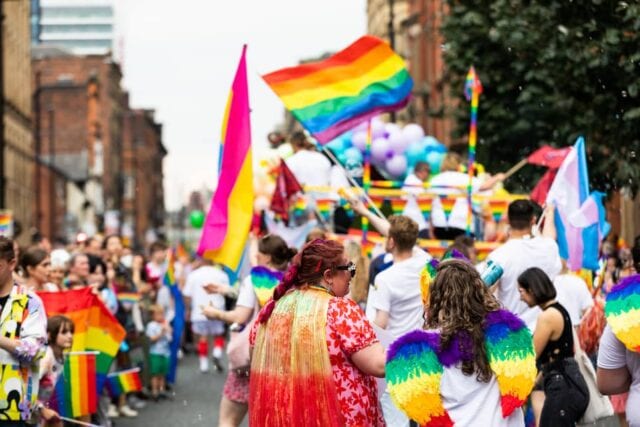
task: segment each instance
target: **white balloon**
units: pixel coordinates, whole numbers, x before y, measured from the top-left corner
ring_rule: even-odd
[[[381,161],[388,157],[391,152],[391,148],[389,142],[386,138],[377,138],[372,142],[371,153],[372,158]]]
[[[397,154],[403,154],[409,144],[406,137],[401,131],[397,130],[398,131],[391,132],[388,137],[389,144],[392,151]]]
[[[366,142],[367,136],[366,131],[363,132],[361,131],[359,132],[355,132],[352,137],[351,142],[353,146],[357,148],[362,152],[364,152],[366,146]]]
[[[385,164],[385,170],[396,178],[400,177],[406,172],[407,166],[407,161],[405,157],[401,155],[394,155],[391,159],[387,160]]]
[[[394,123],[386,123],[385,125],[385,129],[388,135],[392,135],[391,134],[396,132],[400,132],[401,130],[400,126]]]
[[[420,125],[413,123],[406,125],[402,130],[403,133],[406,139],[411,143],[421,141],[425,134],[424,131]]]

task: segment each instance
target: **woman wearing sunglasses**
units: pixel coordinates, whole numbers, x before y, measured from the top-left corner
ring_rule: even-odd
[[[385,354],[363,312],[353,300],[344,297],[348,294],[351,280],[355,274],[355,266],[347,260],[343,246],[337,242],[317,239],[307,244],[294,258],[282,281],[275,290],[273,298],[261,311],[250,337],[253,349],[250,377],[250,426],[320,425],[325,426],[383,426],[374,376],[384,377]]]

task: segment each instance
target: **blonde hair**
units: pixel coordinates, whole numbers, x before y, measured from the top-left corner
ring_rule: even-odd
[[[354,241],[348,241],[345,246],[345,253],[348,259],[356,265],[356,272],[351,289],[351,298],[357,303],[366,302],[368,294],[369,286],[368,275],[370,262],[368,258],[362,255],[362,250],[360,245]]]
[[[446,153],[446,155],[441,164],[440,170],[441,172],[452,171],[458,171],[460,166],[462,163],[462,157],[458,153],[452,152]]]

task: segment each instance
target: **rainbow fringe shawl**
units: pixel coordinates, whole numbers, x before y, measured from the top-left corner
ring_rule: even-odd
[[[605,308],[605,314],[607,321],[616,337],[631,351],[636,352],[640,352],[640,274],[635,274],[624,279],[612,288],[607,297]]]
[[[275,288],[279,283],[283,276],[283,272],[272,270],[262,266],[257,266],[252,268],[250,274],[252,284],[259,303],[260,307],[264,306],[269,299],[273,296],[273,292]]]
[[[470,337],[465,334],[460,334],[452,340],[447,349],[440,349],[440,337],[439,332],[414,331],[401,337],[392,344],[387,353],[386,376],[388,388],[394,403],[409,417],[424,426],[453,426],[454,424],[443,405],[440,393],[440,383],[444,368],[472,358]],[[485,320],[485,345],[490,366],[496,377],[501,397],[502,414],[505,418],[512,414],[515,409],[522,406],[533,387],[536,375],[535,358],[532,337],[529,331],[520,319],[506,310],[498,310],[488,314]]]

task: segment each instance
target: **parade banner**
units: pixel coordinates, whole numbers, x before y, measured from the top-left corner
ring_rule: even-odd
[[[96,360],[97,384],[97,390],[101,391],[111,364],[126,334],[124,329],[99,298],[89,287],[80,289],[58,292],[39,292],[38,294],[42,301],[48,316],[65,315],[73,321],[75,330],[72,351],[76,352],[89,351],[97,351]]]
[[[97,391],[96,356],[99,352],[71,352],[65,356],[64,367],[58,378],[55,386],[54,393],[49,403],[50,407],[64,417],[69,417],[73,418],[92,414],[97,411],[97,407],[98,395]]]
[[[387,42],[375,37],[367,35],[362,37],[343,50],[322,61],[308,63],[283,69],[264,75],[263,79],[282,101],[286,107],[292,114],[320,143],[324,144],[360,123],[364,122],[381,113],[394,111],[404,107],[408,102],[413,85],[413,81],[402,58],[393,51]]]

